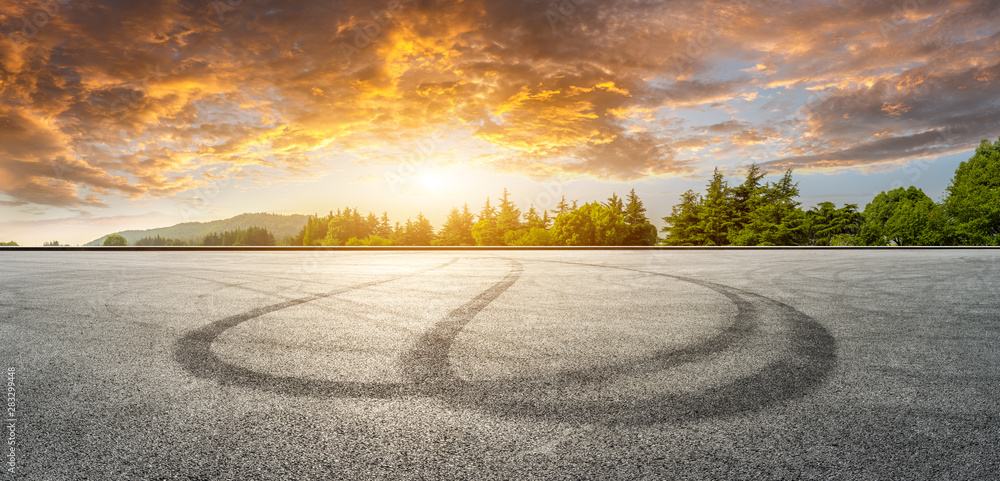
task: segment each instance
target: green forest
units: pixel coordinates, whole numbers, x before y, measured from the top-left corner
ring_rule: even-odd
[[[506,189],[495,206],[488,197],[478,214],[470,211],[468,205],[452,209],[438,233],[421,213],[415,221],[391,224],[387,213],[362,215],[357,209],[346,208],[322,217],[311,215],[300,233],[292,239],[291,245],[320,246],[353,245],[524,246],[885,246],[998,245],[1000,229],[1000,142],[983,141],[970,159],[959,165],[942,201],[936,202],[915,186],[879,193],[862,211],[854,204],[838,205],[824,201],[805,211],[800,205],[798,184],[793,180],[792,171],[786,171],[778,181],[763,183],[766,174],[758,165],[750,165],[741,184],[731,186],[717,168],[702,194],[688,190],[665,218],[662,238],[648,219],[645,206],[633,190],[623,199],[614,194],[604,202],[593,202],[578,206],[575,200],[571,205],[563,198],[553,211],[538,212],[533,206],[523,213],[510,200]]]
[[[165,238],[158,235],[154,237],[145,237],[135,242],[134,246],[186,246],[190,245],[211,246],[273,246],[277,245],[274,234],[267,228],[256,226],[251,226],[245,229],[236,228],[217,233],[213,232],[204,236],[201,242],[193,243],[174,238]],[[114,234],[106,238],[103,245],[128,245],[124,237]]]
[[[996,246],[1000,240],[1000,141],[992,143],[984,140],[970,159],[959,164],[941,202],[936,202],[916,187],[899,188],[879,194],[859,212],[857,205],[847,204],[839,208],[831,202],[823,202],[808,210],[802,210],[797,199],[799,191],[788,170],[779,181],[761,184],[764,173],[755,165],[751,165],[742,184],[730,186],[717,169],[704,194],[687,191],[665,220],[663,245],[694,246],[731,245],[828,246]]]
[[[440,231],[436,232],[427,218],[420,213],[415,220],[392,224],[386,212],[377,217],[373,212],[363,216],[357,209],[346,208],[323,217],[311,216],[299,234],[292,239],[292,245],[317,246],[382,246],[393,245],[418,246],[579,246],[656,245],[657,230],[648,220],[645,207],[633,189],[624,200],[614,194],[605,202],[593,202],[580,206],[567,204],[564,197],[553,212],[539,211],[532,206],[524,213],[509,198],[509,194],[505,189],[497,204],[493,205],[488,197],[478,213],[470,211],[468,205],[452,209]]]
[[[731,185],[717,168],[702,194],[688,189],[664,219],[665,225],[661,234],[649,220],[646,208],[633,189],[623,199],[614,193],[606,201],[581,204],[563,198],[553,210],[538,210],[533,206],[522,212],[511,200],[506,188],[494,204],[489,197],[476,213],[466,205],[451,209],[443,226],[437,231],[422,213],[404,223],[390,221],[388,214],[362,213],[356,208],[343,208],[324,216],[310,215],[296,235],[285,234],[279,241],[270,229],[254,225],[205,234],[198,241],[152,236],[137,240],[135,246],[266,246],[281,245],[304,246],[801,246],[995,246],[1000,242],[1000,143],[983,140],[970,159],[959,164],[942,199],[936,202],[914,186],[879,193],[862,211],[857,205],[822,202],[808,209],[801,208],[799,187],[788,170],[776,181],[763,183],[766,173],[756,164],[749,166],[741,183]],[[102,245],[129,245],[123,236],[115,234],[106,237]]]

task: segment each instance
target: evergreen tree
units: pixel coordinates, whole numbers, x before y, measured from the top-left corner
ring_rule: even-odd
[[[627,198],[627,202],[623,209],[624,220],[629,232],[623,241],[623,245],[636,246],[651,246],[656,244],[657,238],[657,229],[649,220],[646,215],[646,210],[642,202],[636,194],[633,188]]]
[[[475,223],[475,216],[469,209],[468,204],[463,204],[463,208],[460,217],[462,225],[467,227],[463,237],[463,245],[477,245],[471,234],[472,227]]]
[[[682,194],[680,203],[673,206],[671,215],[662,218],[666,224],[662,231],[666,234],[663,245],[682,246],[693,246],[702,245],[704,237],[700,230],[701,200],[699,195],[691,189]]]
[[[618,197],[616,193],[613,193],[606,204],[606,206],[614,212],[624,215],[624,206],[622,200]]]
[[[489,196],[487,198],[485,204],[481,211],[479,215],[479,219],[482,220],[490,219],[492,220],[496,218],[496,210],[490,204]]]
[[[520,215],[520,211],[509,199],[509,193],[505,187],[499,208],[499,212],[496,219],[497,229],[502,235],[506,235],[506,233],[519,230],[521,228]]]
[[[221,236],[217,233],[210,233],[204,237],[203,241],[201,244],[205,246],[219,246],[223,245]]]
[[[699,222],[699,231],[703,234],[704,245],[726,245],[730,242],[728,235],[732,218],[730,191],[728,184],[724,179],[721,171],[717,168],[713,172],[713,177],[708,186],[706,194],[702,199]]]
[[[410,225],[408,220],[408,227],[406,235],[407,245],[420,246],[431,246],[434,239],[434,231],[433,227],[427,218],[419,212],[416,221]]]
[[[321,219],[318,214],[308,217],[303,233],[303,246],[316,246],[322,244],[327,235],[328,222],[334,217],[332,213],[325,219]]]
[[[477,222],[473,227],[471,231],[473,237],[477,245],[482,246],[497,246],[504,245],[504,239],[502,234],[497,228],[496,221],[492,218],[485,218]]]
[[[256,226],[252,226],[243,231],[243,245],[252,246],[274,246],[276,243],[273,234],[266,228]]]
[[[474,218],[468,209],[467,203],[460,212],[456,207],[451,210],[440,232],[438,241],[439,245],[450,246],[468,246],[477,245],[472,235],[473,222]]]
[[[862,221],[862,215],[857,209],[857,204],[847,204],[838,210],[833,202],[822,202],[815,207],[806,212],[806,229],[808,233],[807,245],[824,246],[837,245],[837,243],[849,243],[851,238],[859,233]]]
[[[395,222],[395,226],[391,233],[389,238],[392,245],[408,245],[407,242],[406,234],[408,230],[412,230],[412,223],[408,218],[406,226],[402,226],[399,222]]]
[[[546,219],[540,216],[532,204],[531,204],[528,211],[525,215],[524,226],[529,229],[534,228],[539,228],[546,229]]]
[[[378,227],[374,231],[375,235],[384,238],[391,238],[393,231],[392,225],[386,211],[383,214],[379,221]]]
[[[731,190],[730,211],[731,215],[728,232],[728,237],[732,240],[750,221],[750,214],[758,208],[763,195],[761,181],[766,174],[754,163],[749,166],[744,183]]]
[[[373,212],[369,212],[364,221],[365,231],[372,234],[377,234],[380,223],[378,218]]]
[[[805,214],[799,207],[800,203],[795,199],[800,194],[796,183],[792,182],[792,171],[788,170],[777,183],[769,183],[761,190],[762,195],[756,203],[756,207],[749,215],[749,223],[731,238],[734,245],[800,245],[806,241],[807,235]]]
[[[569,206],[566,202],[565,196],[563,195],[560,202],[557,204],[555,212],[557,216],[568,212],[571,210]]]

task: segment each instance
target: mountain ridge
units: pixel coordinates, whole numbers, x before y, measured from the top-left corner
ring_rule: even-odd
[[[130,246],[142,238],[159,236],[165,238],[179,239],[191,243],[201,242],[206,235],[213,233],[220,233],[228,230],[245,229],[252,226],[265,227],[272,233],[279,242],[286,236],[296,236],[306,223],[307,215],[299,214],[286,215],[267,213],[244,213],[230,218],[204,222],[187,222],[176,224],[172,226],[141,230],[129,230],[111,233],[84,244],[86,246],[100,246],[109,235],[117,234],[125,237]]]

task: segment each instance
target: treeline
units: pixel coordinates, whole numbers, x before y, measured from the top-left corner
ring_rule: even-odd
[[[453,208],[438,232],[422,213],[404,223],[391,222],[387,213],[362,215],[358,209],[348,207],[325,216],[311,215],[296,236],[283,235],[280,245],[315,246],[601,246],[647,246],[659,244],[674,246],[751,246],[784,245],[823,246],[1000,245],[1000,142],[983,141],[969,160],[959,164],[941,202],[935,202],[921,190],[913,186],[880,193],[860,211],[855,203],[838,206],[825,201],[807,210],[801,208],[798,185],[788,170],[778,181],[763,183],[765,173],[756,165],[750,165],[742,182],[731,186],[717,168],[703,195],[689,189],[664,219],[664,239],[657,239],[657,229],[649,222],[644,204],[633,190],[623,199],[614,194],[604,202],[591,202],[578,207],[576,200],[568,205],[564,197],[553,210],[538,210],[533,206],[523,213],[511,200],[506,189],[495,206],[487,199],[477,214],[467,207]],[[205,235],[201,242],[193,245],[179,239],[156,237],[141,238],[135,245],[162,246],[204,245],[209,246],[277,246],[274,233],[265,227],[252,226]],[[125,237],[115,234],[106,237],[103,245],[128,245]],[[18,246],[13,240],[0,246]]]
[[[134,246],[258,246],[273,246],[277,245],[274,235],[267,228],[254,226],[243,229],[233,229],[224,231],[220,233],[211,233],[205,236],[201,242],[195,243],[189,243],[181,239],[165,238],[158,235],[154,237],[145,237],[135,242]],[[110,244],[106,240],[104,245],[127,245],[123,237],[120,236],[119,244]]]
[[[200,245],[209,246],[276,246],[275,236],[267,229],[263,227],[252,226],[245,229],[236,229],[224,231],[220,233],[213,233],[206,235]]]
[[[994,143],[983,141],[969,160],[959,165],[942,201],[936,203],[921,190],[913,186],[880,193],[860,213],[856,204],[846,204],[838,209],[832,202],[823,202],[808,210],[801,210],[798,200],[799,191],[788,170],[778,182],[762,184],[764,173],[755,165],[750,166],[743,183],[730,187],[717,168],[703,195],[690,190],[683,194],[680,202],[664,220],[667,226],[662,230],[667,234],[662,244],[684,246],[738,245],[749,246],[762,245],[949,246],[999,245],[1000,237],[1000,140]]]
[[[391,223],[387,213],[378,216],[373,213],[363,215],[355,208],[347,208],[330,213],[325,217],[310,216],[302,230],[292,240],[293,245],[356,246],[400,245],[425,246],[517,246],[656,245],[657,229],[649,222],[642,202],[633,189],[624,201],[615,194],[605,202],[593,202],[578,207],[576,202],[571,206],[563,199],[551,213],[547,210],[539,211],[532,206],[524,213],[509,199],[509,194],[505,188],[498,205],[492,205],[488,197],[478,214],[472,213],[467,205],[452,209],[440,231],[436,232],[427,218],[421,213],[403,223]]]
[[[165,238],[158,235],[154,237],[145,237],[135,242],[134,246],[185,246],[189,245],[187,242],[179,239]]]

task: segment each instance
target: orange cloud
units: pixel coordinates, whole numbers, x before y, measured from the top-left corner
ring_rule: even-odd
[[[805,2],[790,10],[772,2],[695,1],[659,2],[580,2],[572,13],[551,22],[544,2],[485,0],[311,1],[301,0],[245,2],[220,11],[208,1],[72,2],[28,35],[19,32],[39,5],[30,0],[9,0],[0,19],[0,191],[4,205],[100,206],[112,197],[175,196],[211,181],[212,172],[247,169],[272,180],[313,175],[346,151],[361,162],[380,163],[436,132],[447,132],[447,159],[521,174],[629,179],[689,172],[692,162],[678,159],[677,151],[697,151],[710,163],[746,154],[784,156],[775,161],[829,166],[864,164],[921,149],[920,135],[978,119],[989,125],[996,111],[997,29],[989,2],[927,2],[898,19],[889,0],[860,3]],[[943,152],[968,139],[953,135],[937,143]],[[707,125],[701,114],[721,114],[737,120]],[[53,173],[51,165],[72,166],[67,172]]]

